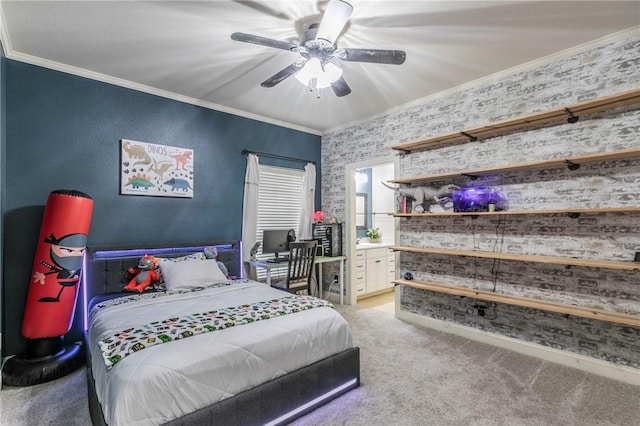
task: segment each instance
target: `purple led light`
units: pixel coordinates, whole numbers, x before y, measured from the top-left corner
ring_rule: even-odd
[[[137,257],[146,255],[163,255],[185,253],[193,253],[203,251],[205,247],[210,247],[208,246],[193,246],[191,247],[171,247],[163,248],[133,249],[113,250],[97,251],[93,254],[95,259],[106,259],[126,257]],[[232,249],[233,244],[215,245],[218,250],[227,250]]]
[[[454,212],[480,212],[489,210],[489,204],[491,203],[495,204],[495,211],[506,210],[506,200],[500,193],[490,189],[473,187],[468,187],[455,192],[453,196]]]
[[[82,310],[83,314],[83,329],[84,331],[88,330],[88,314],[87,310],[88,304],[88,298],[86,280],[87,258],[86,250],[83,257],[81,275],[82,294],[83,304]]]
[[[286,423],[286,421],[293,418],[302,412],[307,410],[311,411],[316,408],[335,395],[345,392],[356,387],[358,382],[357,378],[353,378],[345,383],[312,400],[289,412],[267,423],[265,426],[274,426],[280,424]]]

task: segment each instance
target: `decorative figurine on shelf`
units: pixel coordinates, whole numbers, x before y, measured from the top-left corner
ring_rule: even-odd
[[[316,211],[314,214],[314,222],[319,223],[323,222],[324,220],[324,213],[321,211]]]
[[[400,195],[412,198],[415,200],[413,208],[414,212],[419,213],[428,212],[431,205],[438,205],[452,198],[454,192],[460,190],[459,186],[451,184],[446,185],[436,188],[424,186],[415,187],[399,188],[394,187],[381,182],[386,187],[395,191]]]

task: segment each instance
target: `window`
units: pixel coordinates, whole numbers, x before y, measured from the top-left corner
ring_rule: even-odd
[[[303,193],[304,171],[300,170],[271,166],[259,165],[260,181],[258,201],[258,212],[256,238],[262,244],[257,257],[262,260],[273,256],[272,252],[262,254],[262,247],[263,229],[294,229],[297,235],[300,217],[302,211]],[[264,278],[266,274],[264,269],[257,268],[258,279]],[[271,273],[277,273],[275,269]]]

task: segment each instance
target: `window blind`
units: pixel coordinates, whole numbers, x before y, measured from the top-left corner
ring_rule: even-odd
[[[258,208],[256,236],[261,243],[257,258],[263,260],[272,257],[273,253],[262,253],[262,247],[263,231],[271,229],[294,229],[297,235],[303,200],[303,193],[304,171],[300,170],[271,166],[259,165],[260,180],[258,202]],[[258,279],[263,279],[266,274],[264,269],[257,268]],[[279,272],[275,268],[272,272],[272,276],[277,276]],[[282,274],[286,274],[286,267],[284,267]]]

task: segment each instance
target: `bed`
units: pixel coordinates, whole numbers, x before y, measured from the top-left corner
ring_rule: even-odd
[[[84,277],[87,306],[85,341],[87,357],[87,377],[90,413],[93,425],[245,425],[286,424],[360,385],[359,348],[353,346],[349,325],[327,302],[308,296],[296,296],[241,277],[242,266],[241,245],[238,241],[206,241],[167,246],[88,247]],[[141,295],[122,292],[128,267],[135,267],[143,255],[151,255],[161,259],[161,271],[168,291],[146,291]],[[202,252],[216,246],[217,256],[213,261],[202,257]],[[216,263],[224,275],[220,276],[212,263]]]

